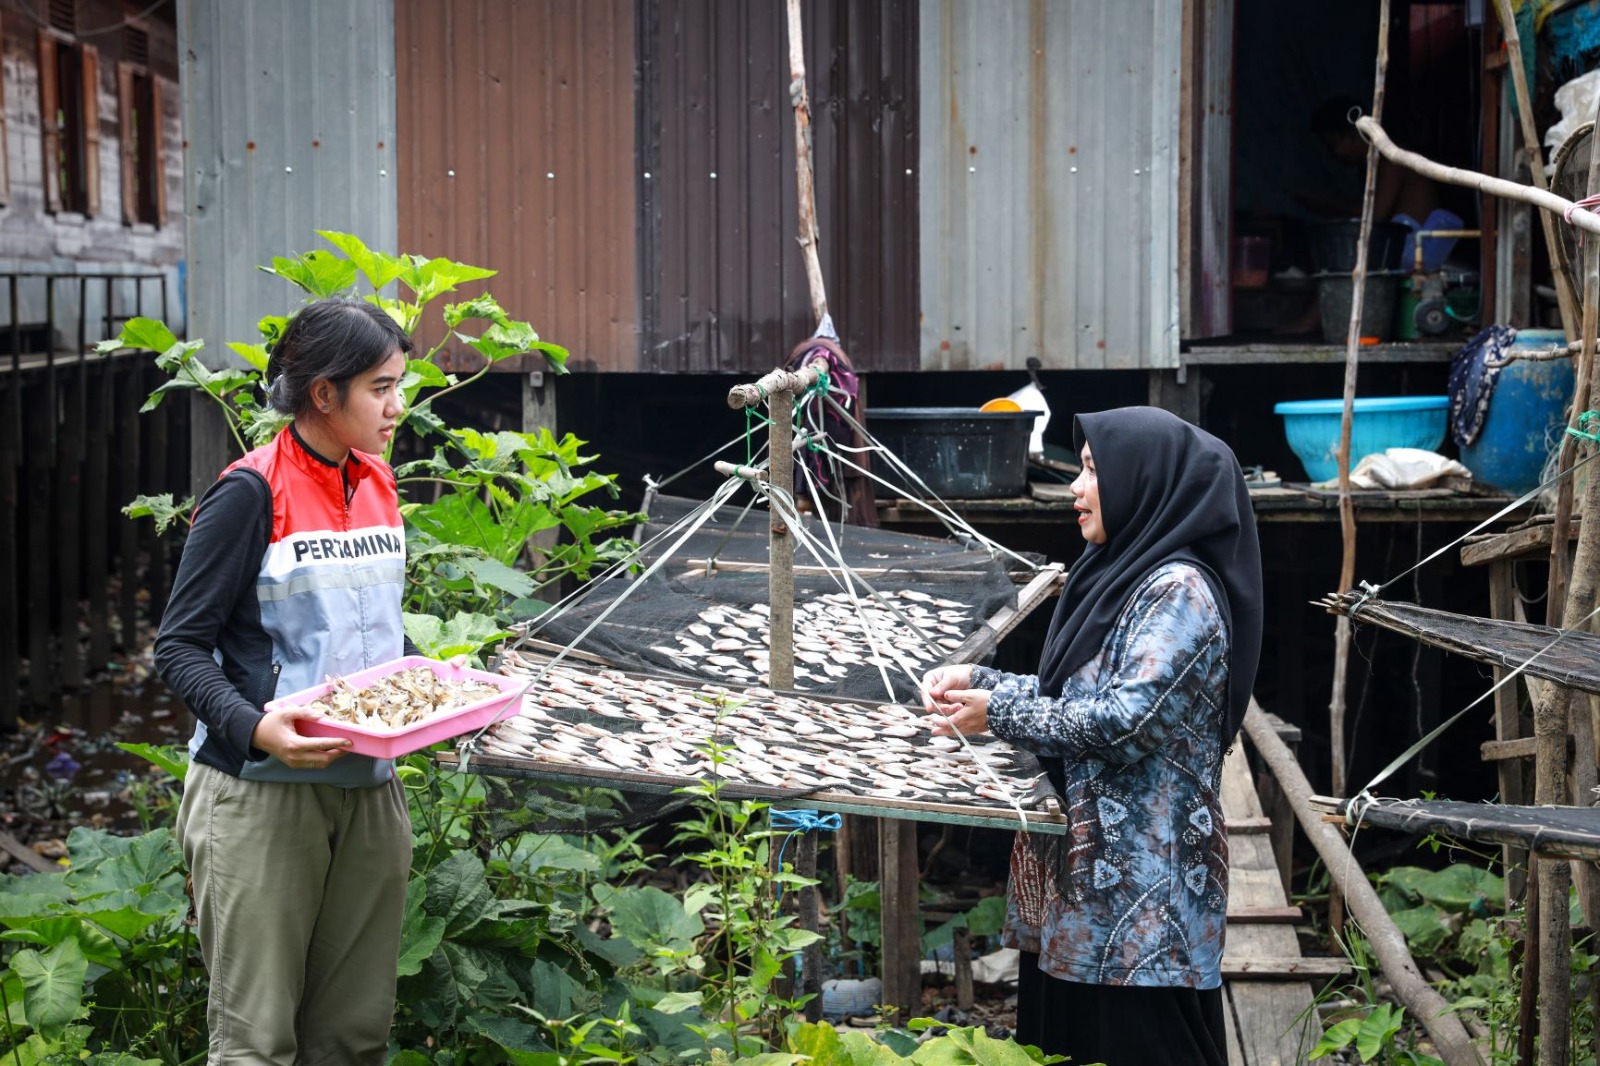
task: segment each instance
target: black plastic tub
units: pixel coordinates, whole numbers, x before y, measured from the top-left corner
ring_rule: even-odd
[[[973,499],[1017,496],[1025,492],[1028,441],[1038,411],[988,412],[963,407],[867,408],[867,426],[872,435],[916,473],[937,496],[949,499]],[[897,484],[905,477],[880,459],[874,462],[874,474]],[[875,487],[879,498],[900,495],[880,484]]]
[[[1351,273],[1356,265],[1356,251],[1360,224],[1358,219],[1313,224],[1310,228],[1310,249],[1316,273]],[[1368,270],[1383,271],[1409,268],[1410,264],[1400,263],[1405,240],[1411,231],[1403,224],[1385,221],[1374,221],[1368,247]]]

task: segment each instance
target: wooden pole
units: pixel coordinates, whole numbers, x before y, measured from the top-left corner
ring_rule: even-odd
[[[1358,376],[1362,310],[1380,155],[1375,145],[1369,144],[1355,264],[1352,274],[1351,312],[1348,325],[1339,452],[1339,500],[1342,546],[1342,557],[1338,589],[1342,593],[1354,586],[1357,534],[1350,477],[1353,408]],[[1331,786],[1334,796],[1345,796],[1346,745],[1345,728],[1346,694],[1353,626],[1347,616],[1341,616],[1336,624],[1335,662],[1330,703]],[[1372,110],[1373,121],[1381,123],[1388,58],[1390,0],[1381,0],[1379,33]],[[1337,931],[1342,926],[1343,902],[1337,890],[1330,895],[1330,926]]]
[[[818,250],[818,230],[814,188],[811,142],[811,112],[807,88],[802,29],[799,0],[787,0],[788,30],[791,77],[790,92],[795,124],[797,184],[799,212],[799,241],[803,257],[814,320],[819,326],[829,312]]]
[[[1591,476],[1585,486],[1583,514],[1596,519],[1581,526],[1569,578],[1566,572],[1568,524],[1574,490],[1570,478],[1560,482],[1551,552],[1550,611],[1563,628],[1594,628],[1590,619],[1600,587],[1600,478]],[[1539,737],[1538,719],[1542,713],[1565,723],[1560,729],[1573,735],[1572,797],[1553,801],[1587,806],[1591,792],[1600,782],[1600,770],[1595,763],[1595,737],[1591,697],[1577,690],[1551,686],[1545,700],[1535,700],[1535,738]],[[1595,240],[1580,246],[1584,276],[1578,371],[1572,415],[1574,424],[1583,410],[1595,407],[1592,382],[1597,330],[1600,326],[1600,256],[1595,255]],[[1581,863],[1573,869],[1582,915],[1591,929],[1600,929],[1600,885],[1596,884],[1593,867]],[[1591,156],[1586,195],[1600,194],[1600,157],[1591,134]],[[1560,457],[1565,470],[1575,458],[1576,437],[1565,433]],[[1546,770],[1539,761],[1546,753],[1542,742],[1535,759],[1536,793]],[[1566,749],[1564,734],[1558,748],[1549,750],[1565,765]],[[1596,112],[1596,128],[1600,130],[1600,111]],[[1553,734],[1557,727],[1552,723],[1548,731]],[[1558,600],[1558,590],[1566,594]]]
[[[1350,853],[1340,832],[1310,806],[1311,787],[1295,758],[1276,733],[1260,707],[1252,704],[1244,720],[1244,732],[1291,804],[1297,818],[1348,903],[1350,913],[1370,943],[1383,974],[1388,978],[1397,998],[1426,1031],[1447,1066],[1484,1066],[1484,1059],[1470,1037],[1460,1016],[1417,968],[1403,936],[1389,916],[1361,866]]]
[[[1547,212],[1567,216],[1574,227],[1592,233],[1600,233],[1600,216],[1587,209],[1577,207],[1573,201],[1542,189],[1464,169],[1447,166],[1395,145],[1381,125],[1369,117],[1363,116],[1355,121],[1356,128],[1386,159],[1438,181],[1474,189],[1484,194],[1529,203]]]
[[[1543,162],[1543,151],[1533,117],[1532,104],[1521,54],[1520,39],[1509,0],[1495,0],[1507,50],[1509,63],[1516,92],[1518,113],[1534,187],[1543,190],[1548,188]],[[1577,326],[1576,299],[1564,271],[1554,269],[1554,277],[1562,326],[1568,340],[1574,339]],[[1557,265],[1560,261],[1554,220],[1547,215],[1540,215],[1550,263]]]
[[[822,953],[820,941],[802,950],[802,962],[798,993],[802,996],[811,996],[802,1009],[807,1022],[818,1022],[822,1019],[821,974]],[[818,831],[805,830],[796,841],[795,873],[806,878],[815,878],[817,874],[818,856]],[[802,930],[813,933],[819,932],[819,900],[818,885],[812,884],[801,887],[798,892],[798,925]]]

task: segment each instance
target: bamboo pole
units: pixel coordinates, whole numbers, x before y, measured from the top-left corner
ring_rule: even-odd
[[[1311,786],[1293,755],[1271,727],[1260,707],[1252,703],[1244,721],[1244,732],[1289,801],[1298,820],[1348,904],[1351,915],[1371,945],[1382,972],[1388,978],[1396,996],[1429,1035],[1447,1066],[1484,1066],[1484,1061],[1460,1017],[1420,971],[1409,953],[1404,936],[1394,924],[1358,862],[1351,855],[1341,834],[1310,806]]]
[[[1353,409],[1359,367],[1360,327],[1368,265],[1367,258],[1373,219],[1376,183],[1380,159],[1376,146],[1369,143],[1355,266],[1352,273],[1351,311],[1347,331],[1342,413],[1338,457],[1342,556],[1338,588],[1341,594],[1353,586],[1355,575],[1357,533],[1350,477]],[[1334,671],[1330,704],[1331,787],[1334,795],[1344,797],[1347,786],[1345,779],[1347,757],[1345,731],[1346,694],[1352,636],[1352,622],[1342,615],[1336,623]],[[1381,0],[1372,114],[1373,121],[1381,122],[1388,60],[1390,0]],[[1336,891],[1330,897],[1329,925],[1336,930],[1342,928],[1343,900]]]
[[[807,87],[799,0],[788,0],[788,31],[791,78],[790,91],[795,123],[797,184],[799,211],[799,236],[814,320],[820,326],[829,311],[818,251],[818,229],[814,190],[811,144],[811,112]]]
[[[1510,0],[1497,0],[1496,5],[1507,49],[1509,63],[1516,92],[1518,113],[1534,187],[1542,190],[1548,188],[1544,170],[1542,148],[1534,121],[1531,100],[1521,53],[1520,41]],[[1577,325],[1576,296],[1565,273],[1557,267],[1554,274],[1562,327],[1569,341],[1575,338]],[[1550,263],[1554,265],[1560,262],[1555,223],[1548,215],[1541,215],[1541,221]]]

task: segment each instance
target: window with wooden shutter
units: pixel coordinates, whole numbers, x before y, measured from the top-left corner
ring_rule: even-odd
[[[135,87],[136,70],[132,63],[121,61],[117,65],[118,79],[118,117],[121,201],[124,224],[132,224],[140,221],[139,204],[139,186],[137,170],[138,156],[136,140],[138,125],[136,116]]]
[[[57,37],[48,30],[42,29],[37,31],[40,111],[42,138],[42,167],[45,207],[48,212],[62,211],[63,169],[61,128],[62,122],[57,65]]]
[[[120,139],[121,204],[123,221],[127,224],[144,223],[159,227],[166,222],[166,193],[162,154],[162,100],[159,82],[144,65],[124,60],[118,64],[118,124]]]
[[[82,133],[82,210],[85,215],[94,216],[100,213],[99,150],[100,144],[99,93],[100,88],[98,50],[88,45],[78,45],[80,62],[81,86],[80,122]]]
[[[6,113],[4,91],[4,79],[0,76],[0,206],[4,206],[10,202],[9,187],[8,117]],[[3,26],[0,26],[0,43],[3,43]]]
[[[42,145],[42,171],[45,209],[50,212],[77,212],[92,216],[100,211],[99,155],[100,141],[99,97],[100,93],[98,49],[75,40],[78,0],[46,0],[47,25],[37,30],[39,92]]]

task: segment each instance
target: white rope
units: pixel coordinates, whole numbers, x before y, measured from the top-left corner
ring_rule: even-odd
[[[541,667],[524,686],[523,692],[543,678],[546,673],[564,659],[613,613],[633,593],[646,584],[646,580],[665,565],[679,548],[703,526],[730,497],[744,486],[740,479],[727,479],[708,500],[673,528],[687,524],[688,528],[660,557],[647,568],[640,580],[624,585],[624,590],[575,637]],[[466,772],[477,743],[484,733],[503,717],[503,712],[458,746],[459,756],[458,771]],[[520,709],[520,697],[507,706]],[[641,546],[630,558],[638,556]]]
[[[740,434],[728,442],[718,447],[703,457],[662,480],[658,481],[648,474],[644,475],[644,482],[648,488],[658,490],[682,477],[690,471],[713,459],[735,445],[749,438],[747,434]]]
[[[1022,833],[1028,831],[1027,816],[1015,791],[987,763],[976,750],[964,734],[952,728],[952,733],[971,758],[982,774],[990,779],[1019,818]],[[769,500],[769,504],[782,519],[798,528],[798,510],[782,491],[768,483],[760,486]],[[913,632],[919,632],[901,612],[856,574],[854,578],[870,591],[875,598],[897,614]],[[920,691],[923,677],[896,655],[890,656]],[[805,544],[822,566],[827,567],[815,547],[815,539],[801,530],[797,538]],[[863,629],[876,658],[884,658],[878,654],[872,627],[866,625],[863,614]],[[880,663],[878,667],[892,701],[896,700],[885,669]],[[840,556],[840,570],[846,574],[855,574]],[[847,589],[859,613],[861,606],[852,589]]]

